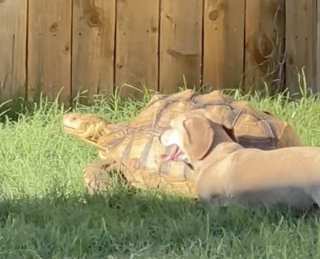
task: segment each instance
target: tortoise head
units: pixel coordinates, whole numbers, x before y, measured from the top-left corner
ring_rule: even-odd
[[[78,137],[85,141],[96,144],[98,139],[102,136],[110,132],[107,127],[110,123],[106,121],[102,118],[98,116],[90,114],[72,113],[68,113],[63,116],[62,120],[62,124],[63,128],[67,133]]]

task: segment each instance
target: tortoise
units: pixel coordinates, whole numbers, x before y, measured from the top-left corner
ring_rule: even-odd
[[[165,152],[170,153],[172,147],[167,148],[161,145],[158,138],[162,132],[169,128],[171,120],[180,114],[197,109],[201,109],[214,121],[221,124],[227,129],[233,129],[237,142],[244,146],[267,150],[292,146],[300,146],[301,142],[294,130],[287,122],[274,116],[270,112],[256,110],[248,101],[235,100],[217,90],[204,94],[198,94],[190,89],[170,95],[160,94],[155,94],[134,120],[111,123],[96,115],[77,113],[68,113],[64,115],[62,121],[63,127],[66,132],[94,145],[99,149],[100,160],[87,166],[84,170],[83,174],[87,191],[91,194],[107,189],[109,176],[112,172],[116,171],[135,188],[158,188],[184,196],[197,198],[195,192],[195,173],[190,166],[182,162],[168,161],[160,161],[159,156]]]

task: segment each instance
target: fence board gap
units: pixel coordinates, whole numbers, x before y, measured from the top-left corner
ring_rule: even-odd
[[[202,45],[202,18],[203,0],[162,0],[161,4],[160,59],[159,87],[159,91],[163,93],[169,93],[176,92],[178,87],[199,88],[201,81],[201,67]]]
[[[122,87],[121,92],[121,96],[132,97],[134,96],[139,98],[143,95],[144,87],[157,91],[158,89],[158,46],[159,0],[129,0],[131,1],[117,0],[116,51],[116,57],[115,78],[116,86]],[[141,91],[125,86],[124,84],[135,87]]]
[[[113,94],[114,72],[114,49],[115,15],[115,0],[97,0],[93,1],[87,0],[73,0],[73,37],[72,60],[72,95],[73,99],[79,92],[87,91],[84,95],[90,97],[98,93],[109,94]]]
[[[265,90],[265,84],[267,84],[271,92],[277,92],[282,89],[285,77],[284,64],[284,56],[285,18],[285,0],[246,0],[246,35],[245,68],[245,74],[244,87],[247,93],[251,90]]]
[[[71,34],[72,0],[57,0],[53,1],[33,0],[29,0],[29,15],[28,38],[28,99],[31,100],[37,99],[40,91],[51,100],[56,99],[59,93],[59,100],[65,104],[69,104],[71,88]]]
[[[317,10],[316,9],[316,4],[315,0],[291,0],[286,2],[286,86],[291,94],[296,97],[300,96],[300,92],[299,85],[303,87],[303,82],[298,82],[298,73],[301,74],[303,67],[306,78],[307,86],[316,90],[316,84],[314,75],[317,71],[315,69],[316,55],[314,54],[316,50],[316,41],[317,35],[315,32]]]
[[[6,1],[0,1],[0,19],[1,29],[0,52],[0,102],[8,101],[12,99],[14,101],[20,97],[25,97],[26,93],[26,43],[27,21],[27,1],[15,0],[10,0]]]
[[[208,85],[204,88],[222,89],[239,87],[238,86],[241,82],[243,74],[244,40],[244,14],[245,0],[204,0],[204,38],[203,61],[203,84]]]

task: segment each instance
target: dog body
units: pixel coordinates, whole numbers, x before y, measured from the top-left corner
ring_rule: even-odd
[[[226,206],[238,204],[247,204],[262,205],[268,207],[278,204],[284,204],[293,209],[302,210],[308,209],[316,202],[320,208],[320,147],[290,147],[267,151],[253,148],[245,148],[236,142],[231,130],[211,121],[200,110],[181,115],[172,121],[171,128],[160,136],[161,143],[166,146],[175,145],[180,149],[173,156],[163,155],[161,159],[181,160],[190,164],[197,173],[196,185],[197,196],[202,200],[220,206]]]
[[[320,148],[294,147],[268,151],[253,149],[246,149],[235,143],[225,142],[216,146],[212,151],[205,159],[194,164],[194,169],[198,172],[197,185],[197,193],[200,198],[208,201],[213,200],[217,202],[221,206],[240,204],[246,205],[251,204],[269,207],[276,204],[287,204],[291,209],[304,210],[311,207],[315,201],[320,204],[320,163]]]

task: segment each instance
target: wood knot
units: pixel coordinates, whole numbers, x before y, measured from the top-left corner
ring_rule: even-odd
[[[184,50],[180,51],[175,49],[168,49],[167,52],[170,56],[175,57],[184,57],[188,58],[193,57],[197,57],[198,55],[198,53],[193,52],[183,51]]]
[[[272,59],[273,55],[274,55],[276,50],[274,47],[274,43],[271,38],[264,34],[260,35],[252,35],[248,40],[246,44],[248,53],[249,53],[252,59],[252,62],[259,64],[260,70],[263,72],[267,72],[268,68],[268,64]]]
[[[293,57],[290,56],[288,59],[288,63],[291,67],[294,63],[294,61]]]
[[[52,23],[50,27],[49,26],[49,30],[52,32],[55,32],[56,31],[58,27],[58,23],[57,22],[53,22],[55,23]]]
[[[121,64],[116,64],[116,66],[118,69],[122,69],[123,67],[123,65]]]
[[[209,15],[209,19],[213,21],[217,20],[219,15],[219,14],[218,10],[214,10],[210,12]]]
[[[271,39],[264,34],[259,40],[258,44],[259,52],[265,57],[271,57],[273,53],[273,43]]]
[[[88,20],[88,25],[91,27],[99,27],[101,23],[100,19],[98,14],[92,14]]]
[[[69,52],[69,46],[66,44],[63,49],[63,53],[65,53],[65,54]]]

